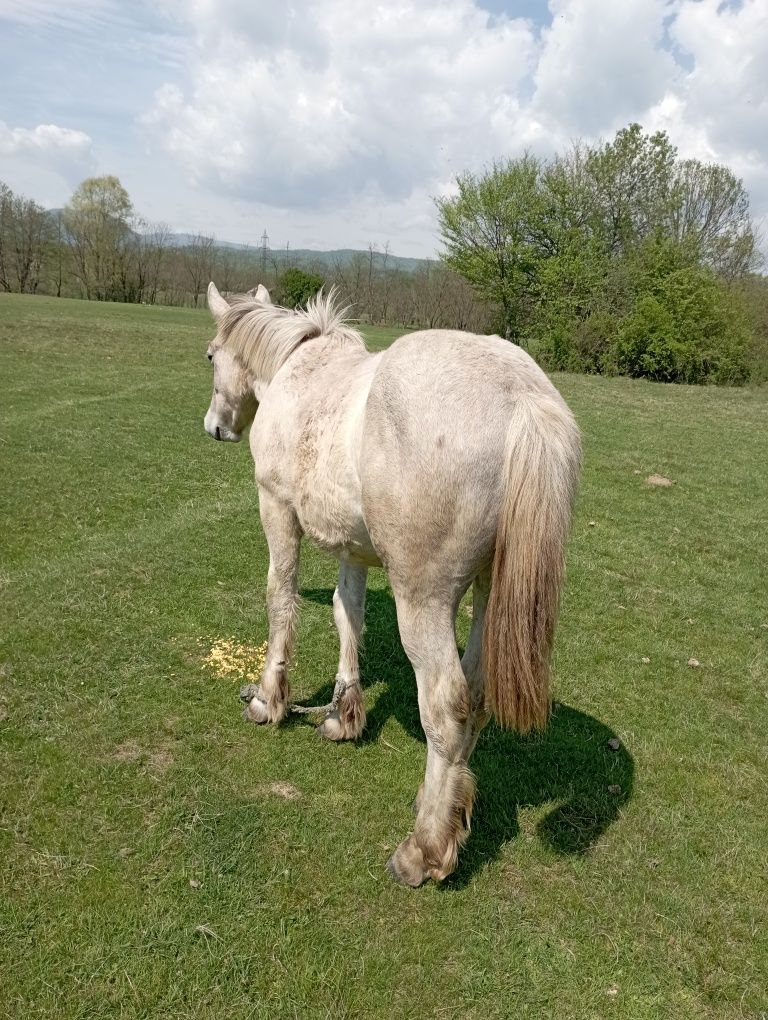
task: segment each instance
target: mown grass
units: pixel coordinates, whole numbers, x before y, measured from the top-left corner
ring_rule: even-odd
[[[454,879],[414,892],[394,885],[383,870],[387,855],[408,830],[425,754],[411,670],[399,644],[392,601],[383,572],[372,571],[363,670],[370,727],[360,744],[333,747],[300,722],[276,730],[250,728],[240,719],[236,679],[222,680],[200,666],[208,646],[222,636],[258,645],[266,636],[264,597],[266,556],[247,446],[215,445],[201,431],[212,384],[203,351],[212,331],[206,313],[2,296],[0,303],[2,403],[2,649],[0,653],[0,1015],[7,1017],[359,1017],[756,1018],[768,1014],[766,725],[766,544],[768,391],[687,388],[569,376],[556,379],[584,429],[586,459],[556,657],[558,707],[548,733],[524,740],[489,727],[472,761],[480,787],[473,832]],[[308,547],[302,565],[303,606],[294,683],[298,697],[329,695],[338,650],[330,612],[335,566]],[[666,490],[644,483],[653,471],[675,480]]]

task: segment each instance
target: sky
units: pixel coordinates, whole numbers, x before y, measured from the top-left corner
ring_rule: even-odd
[[[215,234],[218,239],[258,245],[265,229],[272,248],[366,248],[370,243],[404,256],[430,257],[440,249],[433,196],[450,194],[457,175],[527,151],[546,157],[565,150],[576,139],[599,142],[635,120],[649,131],[665,129],[682,156],[727,164],[744,182],[764,242],[768,222],[768,0],[388,0],[158,0],[123,3],[111,0],[0,0],[0,181],[47,207],[62,207],[82,178],[104,174],[118,175],[141,216],[180,232]]]

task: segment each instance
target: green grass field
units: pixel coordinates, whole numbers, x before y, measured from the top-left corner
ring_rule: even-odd
[[[488,727],[472,762],[480,787],[473,830],[455,877],[414,892],[391,883],[383,864],[411,825],[410,806],[426,761],[412,673],[400,645],[386,576],[372,570],[362,670],[370,729],[359,744],[337,746],[318,740],[308,722],[261,730],[241,721],[237,677],[220,678],[201,661],[220,637],[259,646],[267,634],[264,595],[267,562],[248,447],[212,443],[202,430],[212,382],[204,351],[213,328],[206,312],[0,296],[2,595],[0,670],[0,1017],[11,1018],[467,1017],[472,1018],[765,1018],[768,1014],[768,693],[767,684],[768,390],[699,389],[571,376],[556,379],[583,427],[586,459],[556,654],[556,711],[548,733],[525,739]],[[335,565],[308,547],[302,557],[302,616],[293,682],[297,698],[329,700],[338,651],[330,607]],[[645,484],[654,471],[675,481],[668,489]],[[462,609],[458,640],[465,640],[469,619]]]

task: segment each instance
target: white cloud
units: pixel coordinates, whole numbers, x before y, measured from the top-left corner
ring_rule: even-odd
[[[52,124],[42,124],[31,130],[22,128],[10,128],[0,120],[0,155],[17,155],[61,153],[80,159],[89,159],[91,154],[92,139],[82,131],[69,129]]]
[[[61,26],[86,21],[114,6],[111,0],[69,0],[63,5],[57,0],[0,0],[0,19],[36,26],[47,23]]]
[[[725,163],[745,179],[757,219],[768,217],[768,5],[765,0],[550,0],[547,24],[498,12],[537,9],[535,0],[485,0],[493,15],[477,0],[292,0],[280,5],[262,0],[154,0],[125,5],[115,0],[72,0],[63,8],[52,0],[0,0],[0,18],[10,18],[16,45],[31,24],[47,26],[52,56],[43,66],[17,71],[16,80],[40,83],[15,123],[37,124],[40,108],[53,122],[75,122],[84,130],[0,128],[0,157],[29,190],[33,163],[74,183],[93,165],[91,136],[99,141],[100,164],[124,177],[138,209],[181,228],[214,230],[219,237],[256,241],[263,228],[297,246],[391,241],[395,250],[429,253],[436,247],[436,220],[430,195],[447,193],[456,174],[529,149],[548,156],[579,137],[596,142],[636,119],[648,130],[664,128],[683,154]],[[84,48],[90,53],[87,88],[67,90],[82,64]],[[91,79],[99,101],[90,103]]]
[[[532,26],[523,20],[494,20],[468,0],[392,0],[386,5],[354,0],[296,3],[287,11],[255,19],[239,0],[214,5],[200,0],[189,9],[198,39],[198,62],[186,91],[173,82],[160,89],[144,121],[164,147],[174,154],[196,182],[279,207],[341,207],[354,196],[405,199],[414,191],[510,145],[519,89],[535,65],[536,41]]]
[[[170,153],[199,188],[249,201],[263,208],[304,211],[407,208],[414,229],[435,229],[429,195],[443,192],[455,173],[528,148],[548,155],[580,136],[594,141],[637,119],[649,128],[665,127],[684,153],[731,164],[755,188],[758,213],[768,201],[764,169],[768,164],[768,135],[762,70],[768,65],[768,10],[763,0],[747,0],[735,6],[707,0],[549,0],[553,23],[539,32],[530,20],[491,16],[471,0],[391,0],[387,4],[350,0],[295,0],[286,8],[237,0],[196,0],[183,6],[164,0],[164,10],[184,19],[195,42],[187,82],[170,82],[161,88],[143,121],[157,145]]]
[[[533,107],[556,138],[566,132],[566,137],[594,137],[635,120],[663,96],[665,84],[675,79],[678,69],[672,56],[663,46],[664,22],[670,11],[669,0],[550,0],[554,21],[544,32],[541,56],[535,75],[536,91]]]
[[[768,7],[763,0],[746,0],[736,5],[724,3],[720,0],[682,0],[676,8],[676,16],[670,27],[670,37],[690,62],[690,69],[676,78],[660,102],[648,111],[644,121],[648,127],[665,129],[684,155],[727,164],[743,180],[750,194],[753,214],[760,226],[768,222],[768,93],[766,89],[766,68],[768,64]]]
[[[94,168],[93,142],[90,136],[82,131],[65,128],[54,124],[41,124],[33,129],[11,128],[4,122],[0,120],[0,156],[9,161],[32,165],[38,170],[51,170],[72,185]]]
[[[693,60],[693,70],[686,77],[679,91],[681,101],[680,122],[700,126],[714,152],[739,153],[760,152],[763,158],[768,152],[768,98],[766,72],[768,65],[768,7],[763,0],[747,0],[735,9],[714,0],[684,0],[671,30],[676,42]]]

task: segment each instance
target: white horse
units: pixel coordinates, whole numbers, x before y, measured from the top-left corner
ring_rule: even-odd
[[[270,640],[260,684],[243,690],[248,720],[278,724],[290,710],[287,669],[296,620],[299,544],[304,534],[341,562],[333,609],[341,646],[334,700],[318,732],[333,740],[358,738],[366,724],[358,665],[368,567],[384,565],[389,574],[403,646],[415,670],[420,715],[428,746],[425,778],[416,798],[414,830],[387,863],[393,877],[412,886],[450,875],[469,829],[475,785],[467,764],[479,734],[492,713],[500,724],[523,732],[546,725],[550,710],[549,661],[564,571],[564,556],[580,466],[580,432],[567,406],[545,374],[523,350],[499,338],[436,329],[403,336],[382,353],[369,354],[359,333],[346,324],[331,295],[314,299],[305,312],[274,307],[265,288],[225,300],[211,282],[207,302],[217,322],[217,335],[206,352],[214,367],[214,390],[204,429],[218,440],[238,441],[249,425],[262,522],[270,553],[267,592]],[[459,659],[454,629],[458,603],[473,585],[473,622],[463,659]]]

